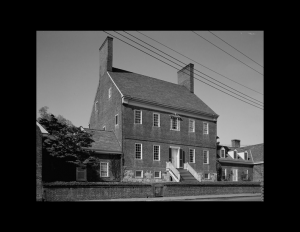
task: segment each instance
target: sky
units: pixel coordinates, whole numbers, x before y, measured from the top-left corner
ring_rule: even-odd
[[[203,81],[194,80],[194,93],[212,109],[219,117],[217,121],[217,135],[221,144],[230,145],[232,139],[241,139],[241,146],[263,143],[263,131],[264,125],[263,110],[248,104],[242,101],[257,105],[231,93],[235,92],[244,97],[249,96],[252,101],[256,102],[253,98],[263,103],[264,97],[263,79],[264,53],[264,31],[211,31],[223,40],[221,40],[208,31],[195,31],[207,40],[201,38],[191,31],[140,31],[144,34],[161,43],[156,42],[135,31],[125,31],[186,64],[193,63],[195,71],[193,76]],[[113,43],[113,67],[152,77],[177,84],[177,70],[158,60],[117,39],[117,37],[179,69],[179,66],[157,55],[112,31],[106,31],[112,35],[109,35],[102,31],[36,31],[36,66],[37,70],[36,83],[36,117],[39,118],[39,109],[44,106],[49,107],[48,112],[56,115],[61,115],[72,122],[76,127],[83,126],[87,129],[99,79],[99,49],[107,36],[114,36]],[[177,63],[184,65],[125,33],[121,31],[116,31]],[[232,88],[227,87],[198,72],[199,71]],[[223,87],[217,86],[197,75],[202,76]],[[236,97],[234,98],[214,88],[220,89],[225,92]],[[160,44],[162,44],[176,51],[172,51]],[[235,56],[237,60],[229,55]],[[218,48],[211,44],[215,44]],[[237,50],[245,54],[241,54]]]

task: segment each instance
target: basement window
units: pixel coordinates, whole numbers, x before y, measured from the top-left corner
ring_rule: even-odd
[[[204,175],[204,179],[210,179],[210,173],[205,173]]]
[[[155,171],[154,173],[154,177],[157,178],[161,178],[161,171]]]
[[[135,173],[135,177],[138,178],[143,178],[143,171],[141,170],[136,170]]]

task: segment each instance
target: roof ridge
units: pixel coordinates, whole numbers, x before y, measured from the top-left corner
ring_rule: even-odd
[[[163,80],[153,77],[148,76],[141,74],[136,73],[128,71],[128,75],[130,72],[130,74],[134,74],[142,76],[149,78],[155,79],[155,80],[164,82],[178,86],[183,87],[188,91],[189,92],[191,92],[187,90],[189,89],[186,89],[187,88],[183,86],[178,84]],[[118,73],[118,72],[111,72],[114,73]],[[122,72],[119,72],[119,74],[120,73]],[[124,71],[126,71],[125,69]],[[109,70],[108,72],[110,72]]]

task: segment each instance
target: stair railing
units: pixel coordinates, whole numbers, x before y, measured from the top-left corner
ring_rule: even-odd
[[[174,166],[171,162],[166,162],[166,170],[169,171],[170,175],[173,177],[176,182],[180,182],[180,174],[179,172]]]
[[[190,163],[184,163],[184,169],[185,169],[191,173],[192,176],[193,174],[193,176],[197,181],[201,182],[201,175],[198,174],[189,164]]]

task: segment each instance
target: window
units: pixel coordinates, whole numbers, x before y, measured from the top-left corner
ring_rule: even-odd
[[[136,159],[142,159],[142,144],[135,144],[135,153]]]
[[[203,153],[203,158],[204,162],[203,160],[204,164],[209,164],[209,152],[206,150],[204,150]]]
[[[108,93],[108,98],[111,98],[111,88],[110,86]]]
[[[119,114],[115,115],[115,124],[117,127],[118,123],[118,115]]]
[[[109,176],[108,173],[108,162],[100,162],[100,177],[108,177]]]
[[[140,110],[134,110],[134,123],[137,124],[142,124],[142,111]]]
[[[245,178],[247,181],[248,177],[248,168],[245,172]]]
[[[234,154],[234,159],[237,159],[237,151],[235,149]]]
[[[141,170],[136,170],[135,173],[135,177],[138,178],[143,178],[143,171]]]
[[[226,179],[227,173],[226,167],[225,169],[222,169],[222,179]]]
[[[205,179],[210,179],[210,174],[209,173],[205,173],[204,176]]]
[[[76,181],[86,181],[86,168],[77,167],[76,170]]]
[[[95,112],[99,111],[98,110],[98,101],[96,101],[95,104]]]
[[[153,159],[157,161],[161,160],[160,159],[160,146],[158,145],[154,145],[153,148]]]
[[[104,125],[103,128],[104,132],[106,129],[106,127]]]
[[[195,163],[195,149],[189,149],[189,162],[191,163]]]
[[[189,119],[189,132],[195,132],[195,120],[193,120]]]
[[[161,171],[155,171],[154,174],[154,178],[161,178]]]
[[[223,147],[220,151],[220,156],[221,158],[225,158],[225,149]]]
[[[247,150],[244,154],[245,161],[246,160],[248,160],[248,155]]]
[[[180,130],[180,123],[179,118],[171,117],[171,130],[181,131]]]
[[[208,134],[209,133],[208,130],[208,123],[204,122],[203,125],[203,132],[204,134]]]
[[[156,127],[160,127],[160,114],[156,113],[153,113],[153,126]]]

